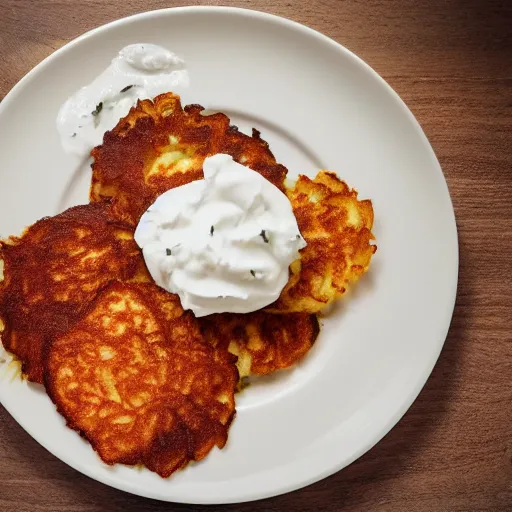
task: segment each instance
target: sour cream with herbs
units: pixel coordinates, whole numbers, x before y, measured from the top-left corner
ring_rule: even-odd
[[[142,250],[149,271],[157,284],[168,291],[179,295],[184,309],[191,309],[197,317],[223,312],[246,313],[263,308],[277,299],[289,279],[289,265],[299,257],[299,250],[307,246],[300,232],[289,200],[279,189],[256,172],[234,161],[230,155],[218,154],[206,159],[203,166],[204,179],[172,189],[159,196],[143,215],[135,233],[135,240]]]
[[[178,92],[189,85],[189,77],[184,60],[165,48],[152,44],[133,44],[123,48],[107,68],[88,85],[75,92],[60,108],[57,118],[57,128],[65,151],[87,157],[92,148],[102,143],[104,133],[114,127],[122,117],[126,116],[139,99],[148,99],[169,91]]]

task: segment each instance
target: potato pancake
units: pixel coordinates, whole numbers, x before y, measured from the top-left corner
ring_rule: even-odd
[[[135,274],[141,259],[139,250],[133,240],[132,229],[111,220],[108,206],[105,202],[74,207],[54,217],[44,218],[25,230],[21,237],[12,237],[0,243],[0,260],[3,266],[3,277],[0,281],[0,335],[4,347],[21,361],[23,373],[32,381],[42,383],[42,350],[46,338],[66,331],[77,320],[100,289],[113,279],[127,279]]]
[[[237,356],[237,366],[241,378],[253,375],[266,375],[282,369],[289,368],[301,359],[312,347],[319,333],[319,324],[315,315],[303,314],[294,314],[278,315],[260,311],[244,314],[223,313],[211,315],[198,319],[203,335],[207,341],[215,347],[223,349]]]
[[[161,290],[154,284],[127,283],[114,282],[101,291],[84,317],[65,333],[50,341],[45,362],[45,382],[46,390],[69,425],[89,441],[104,462],[142,465],[164,477],[185,466],[189,461],[202,459],[215,445],[221,448],[225,445],[229,427],[235,414],[234,393],[239,378],[233,357],[223,350],[216,350],[203,340],[196,318],[189,312],[184,312],[177,297]]]
[[[277,302],[267,309],[274,312],[302,312],[317,313],[342,295],[351,283],[355,282],[368,270],[371,259],[377,248],[373,243],[374,237],[371,231],[374,217],[372,203],[368,200],[358,200],[356,191],[351,189],[332,172],[322,171],[312,180],[305,176],[300,176],[294,187],[287,190],[300,230],[308,245],[301,252],[301,257],[291,265],[289,281]]]
[[[110,200],[112,204],[114,214],[122,221],[135,227],[146,209],[164,192],[172,188],[203,178],[202,165],[205,158],[217,153],[228,153],[237,161],[257,171],[283,191],[287,169],[276,162],[266,143],[255,129],[251,138],[230,125],[229,119],[225,114],[201,115],[204,108],[199,105],[190,105],[182,108],[179,96],[172,93],[157,96],[154,101],[146,100],[140,101],[112,131],[105,133],[103,144],[93,149],[91,154],[94,158],[90,201]]]

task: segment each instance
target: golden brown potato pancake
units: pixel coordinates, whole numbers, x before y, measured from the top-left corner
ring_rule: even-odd
[[[103,144],[95,148],[91,153],[94,158],[90,197],[91,201],[111,200],[114,214],[122,221],[135,227],[144,212],[160,194],[172,188],[203,178],[202,165],[205,157],[218,153],[230,154],[236,161],[249,166],[283,190],[287,169],[276,162],[266,143],[259,136],[259,132],[253,129],[253,136],[249,137],[230,124],[229,118],[221,113],[205,116],[201,113],[204,109],[199,105],[190,105],[182,108],[179,97],[171,92],[156,97],[153,102],[149,100],[140,101],[118,125],[104,136]]]
[[[371,231],[373,224],[373,208],[370,200],[358,200],[356,191],[351,189],[333,173],[322,170],[313,181],[305,176],[300,176],[294,187],[287,190],[300,230],[308,245],[301,252],[301,258],[293,263],[290,268],[290,278],[277,302],[267,309],[274,312],[302,312],[317,313],[343,294],[351,283],[355,282],[368,270],[372,256],[377,248],[373,243],[374,237]]]
[[[266,375],[282,369],[288,368],[300,360],[311,348],[319,333],[319,324],[315,315],[303,314],[294,314],[278,315],[260,311],[246,314],[238,314],[226,313],[210,315],[199,319],[201,330],[205,339],[215,347],[221,348],[237,356],[237,366],[241,378],[253,375]]]
[[[0,336],[4,347],[21,361],[24,374],[32,381],[42,383],[42,350],[46,338],[66,331],[77,320],[100,289],[113,279],[127,279],[134,275],[140,262],[139,250],[133,240],[131,228],[112,221],[106,202],[73,207],[52,218],[44,218],[25,230],[21,237],[12,237],[0,243],[0,259],[3,263],[3,280],[0,279]]]
[[[196,318],[189,312],[184,312],[176,295],[172,295],[151,284],[113,282],[100,293],[85,316],[73,327],[50,342],[45,365],[45,383],[48,393],[70,426],[87,439],[106,464],[121,463],[131,465],[141,464],[164,477],[185,466],[189,461],[202,459],[216,444],[220,449],[225,445],[230,425],[235,413],[234,392],[239,378],[233,357],[223,350],[216,350],[203,340]]]

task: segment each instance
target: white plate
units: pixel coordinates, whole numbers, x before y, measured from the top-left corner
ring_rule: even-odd
[[[88,444],[66,426],[45,394],[38,387],[3,377],[0,387],[0,401],[26,431],[57,457],[86,475],[117,488],[156,499],[194,503],[223,503],[253,500],[294,490],[334,473],[365,453],[394,426],[420,392],[440,353],[452,315],[457,284],[458,252],[454,215],[447,187],[437,160],[423,132],[409,110],[385,82],[361,60],[340,45],[313,30],[284,19],[247,10],[198,7],[156,11],[123,19],[89,32],[60,49],[29,73],[0,104],[0,236],[12,235],[44,215],[52,215],[74,204],[87,201],[88,172],[74,172],[77,162],[62,152],[54,123],[59,105],[76,89],[90,81],[126,43],[150,42],[166,46],[187,60],[192,84],[183,101],[225,111],[240,128],[258,127],[276,155],[292,172],[314,175],[321,166],[334,170],[363,196],[373,199],[378,249],[369,273],[326,319],[315,348],[296,369],[251,386],[237,398],[237,414],[225,450],[214,450],[206,459],[165,480],[152,473],[121,466],[111,468],[103,465]]]

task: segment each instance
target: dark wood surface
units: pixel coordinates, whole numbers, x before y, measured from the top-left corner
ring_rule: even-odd
[[[460,254],[459,290],[453,321],[443,353],[420,397],[396,427],[371,451],[340,473],[300,491],[255,503],[218,508],[165,504],[122,493],[91,480],[63,464],[31,439],[4,410],[0,408],[0,510],[48,512],[198,510],[382,511],[396,512],[437,511],[512,511],[512,13],[512,2],[505,0],[388,0],[300,0],[260,0],[204,3],[248,7],[281,15],[318,29],[358,54],[386,79],[411,108],[427,134],[442,165],[453,198],[459,230]],[[0,0],[0,98],[4,97],[15,83],[39,61],[82,32],[120,17],[150,9],[180,5],[186,2],[126,0],[122,1],[56,1]]]

